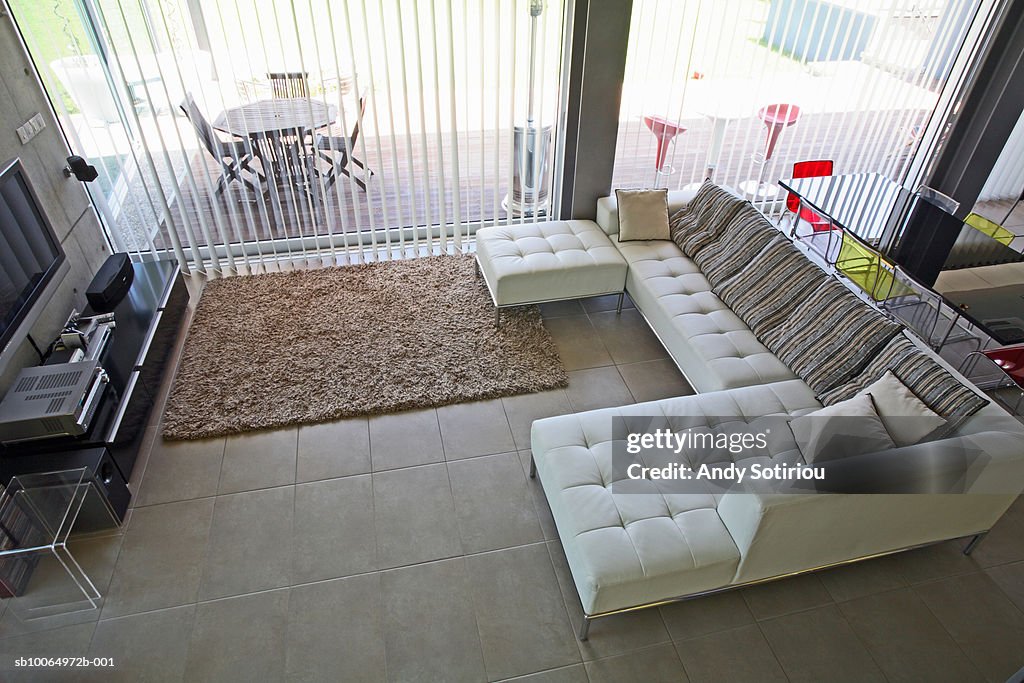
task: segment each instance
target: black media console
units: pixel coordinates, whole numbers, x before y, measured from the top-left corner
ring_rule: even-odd
[[[142,443],[150,412],[158,393],[165,367],[187,307],[189,295],[177,264],[171,261],[150,261],[133,264],[134,280],[127,294],[113,311],[115,324],[109,344],[99,359],[111,382],[87,433],[80,436],[40,440],[0,447],[0,482],[5,486],[14,475],[87,466],[97,468],[95,474],[108,487],[107,494],[122,519],[127,505],[125,484],[130,480],[135,461]],[[47,364],[69,361],[67,352],[57,352],[47,359]],[[95,315],[87,307],[82,316]]]

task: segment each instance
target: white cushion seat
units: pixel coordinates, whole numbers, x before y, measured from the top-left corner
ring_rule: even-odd
[[[857,374],[830,390],[815,392],[804,378],[819,369],[798,354],[794,365],[801,379],[757,338],[747,324],[713,290],[701,269],[671,240],[619,241],[618,205],[613,197],[598,200],[597,221],[628,265],[625,289],[699,395],[543,419],[532,423],[532,454],[585,615],[578,637],[585,640],[591,619],[678,598],[810,570],[933,542],[977,534],[992,528],[1024,489],[1024,456],[1020,423],[991,402],[972,415],[980,400],[963,379],[922,341],[898,334]],[[743,490],[674,487],[659,479],[623,481],[630,473],[612,465],[614,416],[644,418],[635,424],[679,432],[689,428],[769,431],[781,415],[799,417],[873,388],[888,369],[940,419],[971,415],[953,424],[954,432],[936,439],[890,449],[894,460],[933,464],[937,455],[949,452],[982,452],[988,462],[974,468],[967,493],[794,495],[756,486]],[[736,464],[766,466],[806,462],[789,428],[773,430],[768,448],[732,454]],[[795,276],[761,281],[761,269],[751,274],[755,283],[782,287],[800,302],[827,286],[790,268]],[[681,460],[693,468],[701,454],[685,450],[657,449],[641,454],[644,463],[657,466]],[[727,287],[722,293],[761,330],[760,289],[749,290],[747,298],[731,296]],[[669,194],[670,216],[688,200],[687,196]],[[903,415],[908,409],[903,396],[890,414]],[[812,344],[806,353],[815,360],[818,348]],[[909,433],[895,443],[916,441]],[[769,327],[763,335],[775,349]],[[885,430],[884,410],[879,410],[881,429]]]
[[[656,416],[711,415],[753,423],[767,415],[798,414],[816,410],[820,405],[804,382],[795,381],[587,412],[535,421],[532,426],[531,445],[536,467],[554,517],[585,613],[593,615],[717,588],[733,582],[741,555],[717,511],[718,493],[662,493],[652,483],[649,493],[612,493],[612,415]],[[749,459],[764,465],[799,460],[794,444],[773,454]]]
[[[624,288],[627,264],[598,225],[589,220],[569,220],[483,228],[476,233],[477,261],[496,306],[503,307],[563,299],[580,298],[622,292]]]
[[[624,242],[617,247],[629,264],[626,288],[636,305],[648,318],[654,329],[668,331],[660,337],[674,359],[693,359],[683,369],[689,381],[698,391],[707,392],[794,379],[796,375],[758,340],[752,331],[712,290],[710,283],[695,264],[671,241]]]

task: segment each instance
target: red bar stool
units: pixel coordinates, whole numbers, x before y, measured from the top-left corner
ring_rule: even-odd
[[[665,164],[668,151],[669,143],[673,142],[676,136],[688,130],[678,123],[659,116],[649,115],[643,118],[646,125],[656,137],[657,142],[655,187],[660,186],[661,175],[669,175],[675,171],[670,166],[666,169]]]
[[[757,180],[749,180],[740,184],[740,189],[746,194],[754,198],[767,200],[772,199],[778,194],[779,190],[776,184],[766,184],[763,179],[769,162],[772,158],[779,138],[784,129],[795,124],[798,120],[800,115],[800,109],[797,105],[782,103],[768,105],[760,109],[757,113],[758,118],[763,122],[767,129],[766,145]]]

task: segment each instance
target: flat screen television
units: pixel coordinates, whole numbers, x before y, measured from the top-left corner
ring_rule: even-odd
[[[0,365],[13,343],[23,339],[68,269],[64,251],[32,188],[20,159],[6,163],[0,171]]]

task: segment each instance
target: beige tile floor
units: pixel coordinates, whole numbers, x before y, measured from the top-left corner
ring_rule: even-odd
[[[134,472],[135,502],[123,537],[91,539],[75,547],[106,596],[101,610],[25,625],[6,613],[0,620],[0,680],[229,681],[481,681],[519,678],[531,681],[1002,681],[1024,664],[1024,504],[1016,504],[971,558],[959,553],[960,543],[947,543],[870,562],[596,622],[587,643],[577,642],[572,631],[580,617],[580,606],[542,492],[527,476],[530,423],[537,417],[680,394],[689,388],[634,309],[615,315],[613,298],[546,306],[543,312],[572,379],[567,390],[225,439],[169,444],[156,439],[158,415],[149,431],[152,448]],[[12,669],[13,657],[38,654],[113,656],[114,670],[30,671]]]

